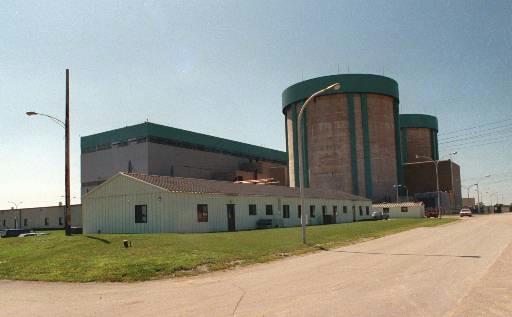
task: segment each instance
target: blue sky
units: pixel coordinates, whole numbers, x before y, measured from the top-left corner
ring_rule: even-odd
[[[59,203],[63,194],[63,130],[43,117],[26,117],[25,111],[32,110],[64,117],[65,68],[71,68],[72,144],[72,193],[79,201],[80,183],[79,137],[148,120],[153,122],[283,150],[285,146],[283,116],[281,112],[281,93],[287,87],[301,80],[340,72],[384,74],[399,81],[401,113],[426,113],[436,115],[440,123],[440,141],[457,141],[441,145],[441,153],[459,149],[456,159],[462,166],[463,183],[473,183],[480,175],[493,174],[481,184],[483,192],[497,192],[501,200],[512,201],[511,141],[507,137],[512,109],[512,1],[192,1],[1,1],[0,7],[0,106],[3,111],[0,121],[0,174],[0,208],[8,208],[8,200],[21,201],[25,207]],[[459,140],[464,132],[469,132],[469,140]],[[497,133],[482,136],[480,130]],[[479,129],[458,131],[473,126]]]

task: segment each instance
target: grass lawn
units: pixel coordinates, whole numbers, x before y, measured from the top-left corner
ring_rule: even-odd
[[[184,275],[229,268],[234,266],[269,261],[287,256],[314,251],[319,247],[328,248],[349,244],[364,239],[374,238],[418,227],[433,226],[455,221],[455,219],[394,219],[387,221],[372,221],[308,227],[308,245],[301,244],[301,227],[246,231],[227,233],[182,234],[167,233],[163,234],[105,234],[65,236],[63,231],[51,231],[48,236],[0,239],[0,279],[85,282],[92,281],[137,281]],[[121,246],[124,239],[131,240],[133,247],[126,249]]]

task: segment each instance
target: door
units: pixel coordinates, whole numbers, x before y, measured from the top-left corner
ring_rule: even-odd
[[[352,206],[353,221],[354,222],[356,222],[356,210],[355,206]]]
[[[233,204],[228,204],[227,207],[227,215],[228,227],[228,231],[236,231],[235,222],[235,205]]]

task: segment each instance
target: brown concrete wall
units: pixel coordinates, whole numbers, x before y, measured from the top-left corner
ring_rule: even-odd
[[[348,106],[347,94],[334,94],[326,96],[317,97],[308,107],[307,114],[307,138],[310,187],[341,190],[352,193],[352,171]],[[395,131],[393,109],[393,98],[374,94],[367,94],[368,109],[370,154],[370,161],[372,172],[373,199],[377,201],[383,201],[386,196],[393,197],[393,184],[397,183],[395,140]],[[362,124],[361,99],[359,94],[354,94],[355,130],[357,166],[359,190],[360,195],[366,195],[363,132]],[[288,142],[290,183],[293,184],[294,173],[293,150],[293,133],[291,121],[291,106],[288,110]]]
[[[348,117],[348,108],[346,95],[338,94],[318,97],[312,105],[308,106],[307,120],[308,138],[308,156],[310,175],[310,187],[341,190],[348,192],[352,192],[352,187]]]
[[[372,175],[373,197],[375,201],[384,201],[385,197],[394,197],[394,192],[393,185],[397,184],[396,155],[396,148],[395,129],[393,107],[393,98],[391,97],[374,94],[367,94],[370,145],[370,152]]]
[[[416,159],[416,154],[429,157],[432,159],[432,146],[431,148],[432,140],[432,130],[425,128],[406,128],[407,138],[407,162],[420,162],[425,160],[424,158],[420,158]]]
[[[356,146],[357,168],[358,175],[359,195],[367,196],[365,188],[365,180],[364,157],[364,153],[363,132],[362,123],[361,100],[359,94],[354,94],[354,102],[355,124]]]

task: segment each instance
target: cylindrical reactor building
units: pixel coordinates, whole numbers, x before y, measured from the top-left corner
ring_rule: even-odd
[[[287,148],[289,159],[289,174],[290,186],[298,186],[299,179],[297,130],[299,126],[297,119],[300,108],[308,97],[314,93],[334,83],[341,83],[341,89],[328,91],[312,100],[304,114],[301,124],[303,131],[304,164],[305,186],[329,190],[340,190],[370,198],[374,201],[390,201],[395,194],[393,185],[399,184],[402,178],[399,121],[399,100],[398,85],[396,81],[384,76],[365,74],[341,74],[316,78],[300,82],[287,88],[283,93],[283,112],[285,116]]]
[[[436,117],[430,115],[420,114],[400,114],[400,121],[401,138],[402,148],[402,160],[406,163],[425,161],[425,157],[435,160],[439,159],[437,133],[438,135],[438,121]],[[425,156],[421,158],[416,158],[416,155]]]

